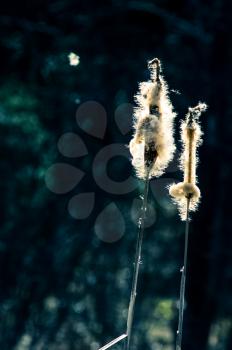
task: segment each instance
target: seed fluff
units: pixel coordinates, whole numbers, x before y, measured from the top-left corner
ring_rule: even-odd
[[[196,173],[196,168],[198,161],[197,154],[197,150],[198,146],[202,144],[202,131],[199,122],[199,117],[207,108],[206,104],[200,103],[195,107],[189,109],[185,119],[181,124],[181,130],[182,152],[180,160],[180,167],[184,174],[184,178],[183,182],[171,185],[169,189],[169,194],[173,197],[173,201],[177,204],[179,211],[180,216],[183,221],[186,220],[187,205],[187,201],[186,199],[190,198],[189,207],[189,211],[194,211],[197,209],[201,195],[200,190],[196,184],[197,180]]]
[[[134,135],[129,146],[132,157],[132,163],[139,178],[145,179],[149,168],[149,178],[161,176],[171,160],[172,160],[175,149],[173,134],[173,123],[175,116],[172,105],[168,96],[168,88],[166,83],[161,74],[161,68],[160,61],[156,58],[147,63],[151,74],[151,80],[147,82],[143,82],[139,84],[139,91],[135,98],[137,105],[134,111]]]

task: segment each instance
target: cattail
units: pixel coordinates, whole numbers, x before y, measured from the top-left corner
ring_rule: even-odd
[[[132,163],[135,168],[138,177],[145,179],[149,168],[149,178],[162,175],[169,162],[172,160],[175,149],[173,134],[173,121],[175,117],[171,103],[168,97],[168,90],[167,85],[160,73],[161,73],[160,61],[156,58],[148,63],[148,67],[151,73],[151,81],[139,83],[139,91],[135,98],[137,103],[134,115],[134,127],[135,131],[129,147],[133,158]]]
[[[133,158],[132,163],[135,168],[138,177],[144,179],[145,184],[138,232],[135,256],[135,260],[130,300],[127,321],[127,339],[126,350],[130,350],[130,344],[133,321],[139,271],[144,230],[144,224],[146,215],[149,186],[149,180],[154,176],[160,176],[163,172],[173,157],[175,149],[173,134],[173,122],[175,115],[171,104],[168,97],[168,91],[166,83],[160,73],[161,72],[160,61],[156,58],[149,62],[148,67],[151,73],[151,81],[141,83],[139,87],[139,92],[136,96],[137,107],[135,108],[134,119],[134,126],[135,132],[133,138],[130,143],[130,151]]]
[[[183,145],[183,149],[180,161],[180,167],[184,174],[184,181],[177,184],[173,184],[169,189],[169,192],[178,207],[181,219],[186,221],[187,213],[187,200],[189,197],[189,211],[195,211],[199,203],[200,197],[201,196],[200,191],[196,183],[197,177],[196,179],[197,153],[197,148],[202,142],[202,133],[201,128],[199,122],[199,117],[201,113],[205,111],[207,107],[205,103],[199,103],[195,108],[189,108],[186,118],[181,125],[181,140]]]
[[[185,222],[185,234],[184,257],[183,267],[181,269],[180,297],[179,298],[179,314],[177,335],[176,344],[176,350],[181,350],[182,342],[183,324],[185,297],[185,290],[187,266],[189,227],[189,212],[196,210],[200,197],[200,191],[196,184],[197,147],[202,143],[202,132],[199,123],[199,117],[207,108],[206,104],[200,103],[195,108],[189,108],[186,118],[181,125],[181,138],[183,146],[183,150],[180,161],[180,166],[184,173],[184,179],[182,183],[174,184],[169,188],[169,192],[175,202],[177,203],[181,219]]]

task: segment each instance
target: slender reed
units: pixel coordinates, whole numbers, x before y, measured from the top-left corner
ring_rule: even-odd
[[[187,207],[185,229],[185,238],[184,255],[184,259],[183,266],[181,270],[181,280],[180,287],[179,308],[179,313],[178,326],[176,344],[176,350],[181,350],[182,339],[183,325],[184,306],[185,296],[185,287],[186,281],[187,263],[188,249],[189,233],[189,206],[191,198],[189,196],[187,199],[186,197],[187,203]]]
[[[147,174],[145,180],[143,199],[141,211],[141,215],[139,219],[138,228],[139,226],[136,247],[135,259],[134,266],[134,270],[132,284],[130,300],[128,312],[127,325],[127,344],[126,349],[129,350],[130,346],[131,337],[131,333],[134,315],[134,310],[137,291],[138,277],[139,273],[139,269],[141,262],[141,255],[142,245],[144,233],[144,227],[146,216],[148,198],[149,186],[149,178],[151,166],[147,170]]]
[[[135,115],[134,126],[135,132],[133,138],[130,143],[130,151],[132,155],[132,163],[135,168],[137,176],[144,180],[144,190],[142,206],[138,226],[138,232],[136,248],[130,300],[128,311],[127,326],[127,337],[125,345],[126,350],[130,350],[131,337],[134,315],[135,303],[137,291],[139,268],[141,261],[141,255],[144,231],[144,227],[146,216],[149,187],[149,180],[154,176],[158,177],[162,174],[173,156],[175,149],[173,134],[173,122],[175,115],[167,95],[168,91],[167,86],[161,74],[160,60],[156,58],[148,63],[148,67],[151,73],[151,81],[141,83],[139,92],[136,97],[138,106],[135,110]]]
[[[184,181],[177,184],[173,184],[169,189],[169,192],[178,207],[180,216],[183,221],[185,221],[185,237],[184,258],[184,262],[181,271],[180,296],[179,299],[179,314],[177,335],[176,344],[176,350],[181,350],[183,329],[183,324],[185,301],[185,289],[187,270],[188,244],[189,236],[189,223],[190,219],[189,217],[190,211],[196,211],[200,198],[200,191],[196,183],[197,148],[202,142],[201,136],[203,135],[199,123],[199,116],[205,111],[207,107],[205,104],[199,103],[196,107],[190,108],[185,120],[181,123],[181,138],[183,146],[183,150],[180,161],[180,166],[184,173]]]
[[[141,263],[141,256],[145,222],[146,216],[149,187],[149,182],[152,177],[156,177],[161,176],[172,159],[175,149],[173,134],[173,121],[175,117],[172,105],[168,97],[168,88],[166,83],[161,74],[161,67],[159,59],[155,58],[147,64],[151,74],[151,81],[140,83],[138,93],[135,97],[137,104],[134,111],[134,134],[129,146],[132,157],[132,163],[138,177],[144,180],[144,191],[140,217],[138,225],[138,231],[135,255],[134,269],[133,273],[130,300],[128,309],[127,324],[127,328],[126,333],[107,344],[99,350],[104,350],[109,348],[124,338],[126,350],[130,350],[131,336],[134,316],[135,302],[136,298],[140,263]]]
[[[122,334],[122,335],[116,338],[108,343],[104,346],[99,349],[100,350],[105,350],[111,347],[120,341],[126,338],[127,336],[127,334]]]
[[[137,291],[138,277],[139,273],[139,269],[141,262],[141,255],[142,245],[144,233],[144,227],[146,216],[148,198],[149,186],[149,180],[150,170],[152,165],[156,158],[156,152],[144,149],[144,156],[147,170],[146,173],[145,183],[141,211],[141,215],[139,219],[138,226],[138,233],[136,247],[133,276],[132,283],[130,301],[128,311],[127,323],[127,327],[126,334],[124,334],[110,342],[98,350],[105,350],[109,348],[118,342],[124,339],[126,340],[124,344],[126,349],[130,348],[131,333],[134,315],[134,310]]]

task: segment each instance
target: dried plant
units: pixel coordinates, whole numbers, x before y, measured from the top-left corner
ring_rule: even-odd
[[[184,181],[177,184],[173,184],[169,189],[169,192],[178,207],[181,219],[186,221],[187,209],[187,202],[186,198],[191,197],[189,205],[189,211],[195,211],[199,203],[200,195],[200,191],[196,184],[196,177],[197,155],[197,147],[201,144],[202,140],[202,133],[201,128],[199,122],[199,117],[201,113],[205,111],[207,107],[205,103],[199,103],[195,108],[189,108],[188,114],[186,115],[186,119],[182,122],[181,127],[181,138],[183,146],[183,150],[180,161],[180,166],[184,174]]]
[[[181,138],[183,146],[183,149],[180,161],[180,166],[184,173],[184,181],[180,183],[170,186],[169,192],[178,207],[180,216],[182,220],[186,221],[185,229],[184,263],[181,272],[181,279],[179,305],[179,314],[177,335],[176,344],[176,350],[181,350],[183,326],[185,291],[188,247],[189,227],[189,213],[196,210],[200,199],[200,191],[196,184],[197,149],[197,148],[202,142],[202,133],[199,121],[200,114],[205,111],[207,107],[206,104],[200,103],[194,108],[189,108],[186,118],[181,125]]]
[[[146,216],[149,185],[150,178],[161,176],[171,160],[172,160],[175,149],[173,134],[173,121],[175,117],[171,103],[168,97],[168,89],[165,81],[161,74],[161,67],[159,59],[155,58],[147,64],[151,74],[151,81],[140,83],[138,94],[134,97],[137,104],[134,111],[134,135],[129,146],[132,157],[132,163],[138,177],[144,180],[144,189],[141,213],[138,224],[138,233],[136,247],[134,268],[130,300],[128,311],[127,324],[127,328],[126,333],[107,344],[99,350],[105,350],[112,346],[117,342],[126,338],[125,348],[129,350],[130,347],[131,333],[134,315],[134,311],[139,271],[144,230],[144,224]]]
[[[130,151],[133,158],[132,163],[135,168],[137,176],[140,178],[145,179],[147,175],[147,170],[149,167],[149,177],[158,176],[162,175],[168,164],[172,160],[175,149],[173,134],[173,121],[175,117],[172,106],[168,97],[168,89],[166,83],[161,75],[161,70],[160,61],[156,58],[148,63],[151,74],[151,81],[140,83],[138,93],[135,97],[137,104],[134,115],[134,128],[135,132],[130,144]]]
[[[168,97],[168,89],[166,83],[161,75],[161,68],[159,59],[155,58],[147,64],[151,74],[151,81],[141,83],[139,87],[139,92],[135,98],[138,105],[135,109],[134,127],[135,131],[133,138],[130,143],[130,151],[133,158],[132,163],[136,171],[137,176],[145,180],[143,200],[139,222],[139,227],[136,247],[135,260],[135,264],[133,276],[131,294],[128,313],[127,326],[127,342],[126,349],[129,350],[133,320],[140,262],[141,262],[141,254],[144,230],[144,224],[146,216],[147,206],[147,202],[149,187],[149,180],[154,176],[158,177],[162,174],[173,157],[175,149],[173,134],[173,122],[175,115],[173,108]]]

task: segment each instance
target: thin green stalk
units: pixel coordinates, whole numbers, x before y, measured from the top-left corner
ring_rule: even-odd
[[[180,288],[179,309],[179,315],[178,326],[177,335],[176,346],[176,350],[181,350],[182,340],[183,328],[183,324],[185,297],[185,289],[186,279],[187,259],[188,255],[189,227],[189,207],[191,198],[189,196],[187,199],[187,207],[186,211],[187,211],[186,215],[185,232],[185,237],[184,258],[184,262],[183,266],[181,270],[181,281]]]
[[[144,231],[144,226],[146,215],[149,186],[149,178],[150,168],[149,168],[146,175],[145,182],[144,193],[141,211],[141,216],[139,219],[139,227],[136,248],[134,267],[131,292],[129,307],[128,311],[127,326],[127,341],[125,345],[126,350],[130,349],[131,334],[134,316],[135,300],[136,300],[137,288],[138,281],[139,267],[141,263],[141,253]]]

